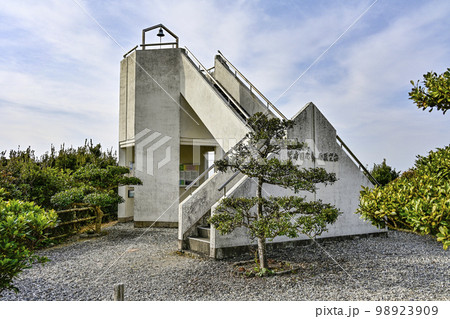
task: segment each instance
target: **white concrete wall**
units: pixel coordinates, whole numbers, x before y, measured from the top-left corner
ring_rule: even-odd
[[[134,189],[134,186],[121,186],[118,190],[118,194],[126,201],[118,205],[118,218],[119,222],[124,222],[133,220],[134,210],[134,198],[128,198],[128,189]],[[119,165],[129,167],[130,162],[134,162],[133,157],[133,147],[119,148]],[[128,175],[134,176],[134,171],[130,169],[130,174]]]
[[[214,138],[205,125],[182,95],[181,98],[181,105],[182,109],[180,111],[180,136],[182,140],[206,140],[210,140],[214,139]]]
[[[250,92],[249,88],[239,79],[232,73],[230,69],[221,62],[220,56],[216,56],[215,59],[214,77],[222,86],[241,106],[250,116],[258,112],[262,112],[270,116],[275,116],[259,98],[252,92]]]
[[[303,151],[301,167],[323,167],[329,172],[336,173],[338,181],[332,185],[318,185],[317,193],[299,192],[298,196],[304,196],[309,200],[321,199],[324,203],[331,203],[340,209],[343,213],[334,224],[329,226],[329,230],[317,238],[323,238],[384,232],[384,229],[378,229],[360,218],[355,212],[359,204],[359,193],[362,186],[373,186],[370,182],[345,152],[341,149],[336,140],[336,131],[315,105],[310,103],[294,117],[294,127],[288,131],[288,138],[296,138],[300,142],[308,141],[309,147]],[[214,249],[219,250],[223,248],[242,246],[253,244],[250,240],[245,229],[240,229],[225,236],[220,235],[215,229],[211,229],[211,257],[220,257]],[[238,197],[244,196],[248,197],[256,195],[256,182],[248,178],[244,183],[237,186],[231,192],[229,196]],[[280,187],[263,184],[263,196],[285,196],[294,195],[293,192]],[[273,243],[288,241],[292,241],[293,239],[281,236],[274,239]],[[298,240],[308,239],[308,236],[301,235]]]
[[[134,202],[129,201],[119,208],[119,215],[124,218],[134,216],[135,226],[147,226],[156,221],[162,226],[174,226],[178,223],[180,144],[182,133],[184,139],[215,139],[220,146],[220,150],[226,151],[245,136],[249,129],[205,79],[204,77],[186,56],[182,49],[162,49],[158,50],[138,50],[132,53],[121,62],[120,87],[120,98],[119,141],[122,149],[135,146],[135,175],[143,181],[143,186],[135,186],[135,195]],[[128,160],[124,160],[122,151],[120,153],[122,165],[128,165]],[[127,188],[120,188],[120,194],[127,195]],[[134,207],[130,212],[131,202]]]
[[[308,141],[310,150],[315,153],[316,160],[305,160],[303,164],[307,167],[315,167],[324,168],[329,172],[335,172],[338,180],[335,184],[327,186],[321,185],[316,194],[316,198],[332,204],[339,208],[343,213],[335,224],[331,225],[328,232],[321,237],[339,236],[370,233],[383,231],[376,228],[360,218],[355,212],[359,204],[359,193],[361,190],[361,186],[373,186],[368,179],[348,155],[338,144],[336,140],[336,130],[314,104],[310,103],[293,118],[295,123],[294,128],[288,131],[288,138],[296,138],[300,141]]]
[[[120,87],[119,110],[119,142],[123,142],[130,139],[134,138],[135,132],[135,81],[136,65],[135,61],[136,57],[136,52],[134,52],[127,57],[123,59],[120,64]]]
[[[182,55],[182,60],[181,93],[186,100],[204,124],[213,137],[220,143],[222,142],[221,146],[225,152],[227,151],[245,136],[249,129],[239,117],[234,112],[217,92],[207,81],[204,77],[186,56]]]
[[[178,239],[183,241],[189,235],[188,232],[210,209],[213,205],[219,201],[223,194],[223,191],[218,191],[218,188],[222,186],[233,174],[232,172],[221,173],[217,172],[202,184],[201,184],[199,188],[195,189],[192,194],[179,204],[179,216]],[[228,189],[232,187],[240,180],[237,176],[228,186]]]
[[[120,63],[120,91],[119,96],[120,94],[119,101],[119,142],[126,140],[127,118],[127,100],[128,82],[127,84],[128,76],[128,59],[123,59]]]
[[[176,226],[178,218],[179,173],[180,115],[180,87],[181,49],[163,49],[161,50],[139,50],[132,53],[121,62],[120,117],[120,142],[127,141],[127,146],[135,146],[135,176],[140,178],[143,182],[143,186],[134,186],[135,191],[134,206],[134,219],[136,227],[149,225],[156,221],[161,225]],[[119,213],[125,217],[132,215],[126,209],[120,208]],[[123,195],[127,192],[126,188],[119,190]]]
[[[133,144],[129,142],[134,139],[135,131],[135,74],[136,62],[135,64],[136,53],[134,52],[127,57],[123,59],[120,64],[120,86],[119,109],[119,165],[128,167],[132,157],[130,150]],[[128,186],[119,187],[118,192],[121,197],[125,199],[125,202],[118,205],[118,217],[119,221],[125,221],[132,220],[134,213],[134,201],[128,198]],[[127,143],[129,147],[122,146]]]

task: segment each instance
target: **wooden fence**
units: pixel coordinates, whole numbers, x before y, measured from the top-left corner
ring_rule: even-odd
[[[71,209],[56,211],[58,215],[58,222],[56,226],[49,230],[50,232],[50,239],[54,240],[63,238],[78,233],[81,227],[91,224],[94,220],[95,230],[96,233],[101,233],[101,228],[102,218],[107,215],[102,212],[100,208],[96,207],[76,207]]]

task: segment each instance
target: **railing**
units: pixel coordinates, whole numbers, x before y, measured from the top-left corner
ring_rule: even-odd
[[[245,83],[246,82],[249,87],[250,92],[256,92],[259,96],[260,98],[266,102],[267,108],[271,107],[279,116],[285,120],[287,120],[287,118],[260,92],[243,74],[227,59],[225,57],[220,51],[217,52],[219,53],[221,58],[234,70],[235,74],[235,76],[239,75],[242,79]]]
[[[127,56],[138,48],[138,45],[137,45],[122,56],[124,57],[122,58],[126,58]]]
[[[178,43],[174,42],[166,42],[164,43],[157,43],[145,44],[137,45],[128,51],[128,52],[123,55],[123,58],[125,58],[130,54],[139,48],[139,46],[143,49],[141,50],[145,50],[146,47],[158,46],[160,47],[164,46],[169,45],[173,48],[176,48],[178,45]]]
[[[159,46],[161,48],[162,46],[166,46],[170,45],[173,48],[177,48],[178,44],[177,42],[161,42],[163,43],[159,43],[141,44],[140,46],[144,51],[146,47]]]
[[[186,46],[185,48],[187,57],[188,57],[194,62],[198,65],[197,67],[199,71],[206,75],[210,81],[219,87],[222,91],[224,95],[228,98],[230,103],[232,102],[238,109],[243,115],[247,120],[249,117],[247,113],[233,97],[227,93],[225,89],[220,85],[210,73],[211,68],[208,69],[204,67],[201,63]],[[244,124],[248,125],[247,123]]]
[[[188,196],[179,204],[178,219],[178,229],[179,249],[185,249],[185,239],[195,233],[196,226],[210,210],[212,206],[218,202],[223,196],[221,192],[216,189],[225,182],[233,174],[230,172],[217,172],[206,181],[200,185],[197,189]]]
[[[260,98],[266,102],[268,108],[271,107],[279,115],[284,119],[287,120],[287,118],[267,99],[248,79],[228,60],[223,54],[220,50],[218,52],[220,56],[225,62],[227,65],[233,69],[236,77],[238,76],[248,85],[250,92],[256,92],[260,97]],[[370,173],[342,140],[340,137],[336,135],[337,140],[338,140],[348,153],[355,161],[371,181],[375,185],[380,185],[378,182]],[[227,182],[221,189],[226,186]]]
[[[76,207],[74,208],[57,211],[56,212],[59,221],[53,228],[49,229],[51,236],[49,237],[51,240],[55,240],[70,236],[76,234],[81,226],[87,226],[90,222],[95,220],[94,226],[97,233],[101,232],[101,226],[102,218],[110,214],[103,214],[102,210],[97,210],[93,207]]]
[[[363,171],[366,175],[371,181],[374,185],[376,185],[380,186],[379,182],[374,178],[371,174],[364,166],[349,148],[338,135],[336,135],[336,139],[341,143],[341,147],[344,147],[346,151],[353,159],[358,165],[360,169],[364,170]]]
[[[235,177],[239,175],[240,171],[236,171],[229,179],[218,188],[218,191],[224,190],[224,196],[226,196],[226,186],[233,180],[234,180]]]

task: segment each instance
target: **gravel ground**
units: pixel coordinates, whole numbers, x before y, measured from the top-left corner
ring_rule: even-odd
[[[450,251],[444,251],[441,244],[430,238],[407,233],[390,231],[387,238],[364,238],[322,243],[324,250],[315,245],[279,250],[270,257],[301,263],[305,267],[296,274],[259,278],[244,278],[231,275],[231,264],[238,259],[221,261],[177,254],[176,229],[134,229],[131,223],[115,225],[107,229],[108,235],[98,238],[80,241],[41,251],[42,255],[48,256],[51,261],[24,271],[15,282],[20,293],[4,292],[1,300],[112,300],[113,285],[120,282],[125,283],[125,300],[446,300],[450,299]]]

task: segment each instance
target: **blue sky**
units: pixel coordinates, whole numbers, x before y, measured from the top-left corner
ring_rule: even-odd
[[[403,171],[412,166],[417,154],[425,155],[427,151],[450,144],[450,114],[419,111],[408,98],[411,80],[418,80],[430,69],[440,74],[450,65],[450,2],[446,0],[436,1],[379,0],[357,1],[218,1],[211,0],[111,1],[51,0],[21,1],[2,1],[0,7],[0,149],[34,148],[39,155],[50,149],[50,144],[82,145],[87,137],[117,151],[118,135],[119,64],[123,54],[140,42],[141,30],[161,22],[179,36],[181,46],[187,46],[207,67],[212,66],[215,53],[219,50],[253,82],[286,116],[291,117],[309,100],[315,103],[362,162],[370,167],[386,158],[389,165]],[[321,57],[302,77],[298,78],[320,55]],[[371,8],[347,31],[343,34],[372,4]],[[299,79],[286,93],[279,97],[296,79]]]

